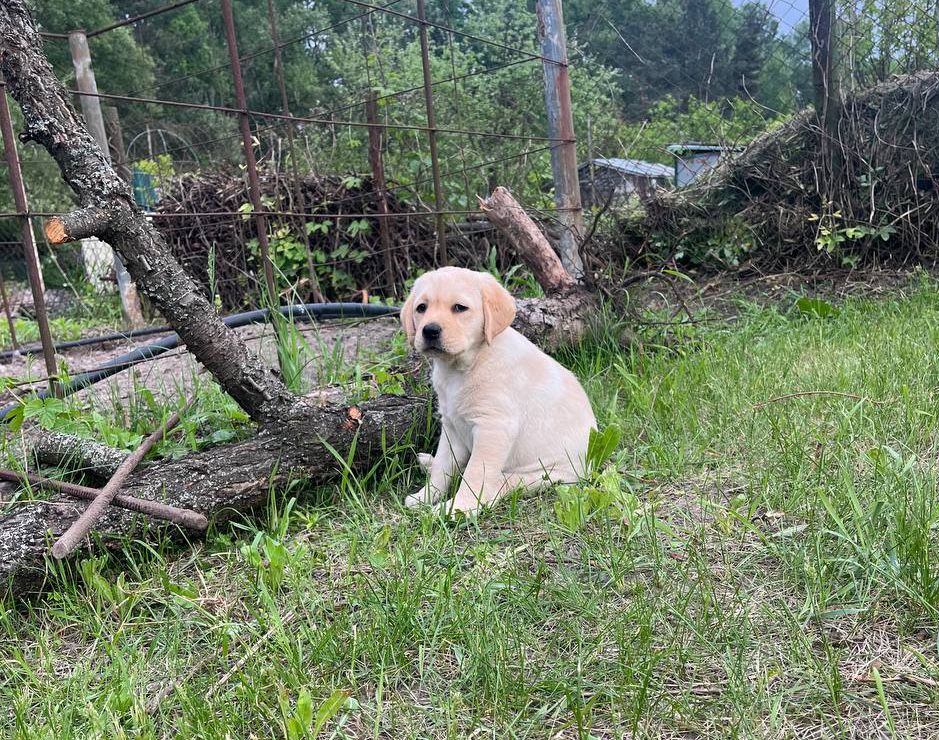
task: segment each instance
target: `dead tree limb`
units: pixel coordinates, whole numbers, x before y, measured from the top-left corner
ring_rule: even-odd
[[[195,531],[204,531],[208,525],[208,520],[203,514],[186,509],[175,507],[156,501],[139,499],[119,494],[112,499],[112,505],[176,524]],[[94,501],[100,493],[100,489],[74,484],[29,473],[9,470],[0,470],[0,480],[13,483],[28,484],[40,489],[64,493],[70,496],[88,501]]]
[[[550,294],[573,290],[577,287],[577,282],[562,265],[561,261],[540,229],[506,188],[499,186],[487,199],[479,199],[480,208],[490,221],[510,239],[519,257],[532,271],[535,278],[545,291]]]
[[[216,525],[267,502],[271,491],[281,487],[289,478],[302,478],[319,485],[335,479],[347,462],[356,470],[368,470],[409,440],[421,445],[427,441],[430,416],[429,402],[424,398],[384,397],[350,408],[320,407],[310,401],[303,425],[290,424],[276,432],[265,430],[253,438],[140,468],[127,479],[121,494],[135,498],[156,500],[172,506],[202,512]],[[14,595],[24,595],[42,586],[45,577],[49,547],[78,517],[87,505],[64,497],[48,501],[19,502],[5,515],[0,512],[0,589],[8,585]],[[111,506],[94,528],[104,546],[123,544],[129,537],[153,539],[163,532],[186,537],[179,529]],[[354,459],[339,461],[329,450],[345,451],[355,448]]]
[[[122,487],[126,479],[143,460],[147,453],[163,439],[173,429],[180,423],[183,414],[190,409],[195,401],[193,396],[182,411],[174,412],[168,420],[146,438],[121,464],[105,486],[101,489],[81,516],[61,535],[52,548],[52,555],[59,560],[69,556],[85,538]]]
[[[23,464],[32,459],[42,465],[77,470],[103,480],[109,479],[118,468],[126,457],[126,453],[95,441],[68,434],[37,428],[31,428],[23,436],[23,453],[19,456]]]
[[[480,200],[480,207],[492,223],[510,239],[520,260],[527,265],[545,292],[545,298],[517,300],[517,312],[513,327],[545,350],[552,351],[562,346],[574,344],[582,338],[598,308],[597,296],[581,287],[566,270],[545,236],[505,187],[497,187],[489,198]]]

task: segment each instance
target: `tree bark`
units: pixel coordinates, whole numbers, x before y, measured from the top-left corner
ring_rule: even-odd
[[[137,498],[159,500],[171,505],[205,513],[216,525],[266,502],[272,488],[282,485],[292,477],[301,477],[320,484],[336,477],[344,465],[328,449],[351,450],[355,438],[355,458],[349,462],[359,470],[376,461],[384,451],[409,438],[418,444],[426,440],[430,415],[429,401],[419,398],[385,397],[349,408],[319,407],[312,401],[303,401],[304,414],[291,417],[277,432],[263,431],[253,439],[194,453],[177,460],[164,460],[135,471],[122,489],[123,494]],[[46,560],[50,545],[78,518],[87,505],[64,496],[55,496],[52,500],[19,502],[7,516],[0,515],[0,588],[7,584],[14,595],[22,596],[41,588],[46,575]],[[184,537],[188,535],[174,526],[111,507],[94,529],[104,544],[120,545],[128,537],[156,536],[161,531]],[[120,454],[107,455],[99,448],[91,448],[92,455],[103,466],[97,472],[105,478]],[[84,446],[67,445],[74,451]]]

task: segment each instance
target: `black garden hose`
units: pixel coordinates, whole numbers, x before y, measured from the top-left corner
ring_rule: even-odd
[[[79,347],[91,346],[111,342],[120,341],[158,334],[165,334],[173,331],[171,326],[160,326],[128,330],[124,332],[117,332],[69,341],[60,342],[53,345],[54,352],[58,352]],[[22,355],[37,355],[42,353],[42,345],[34,345],[27,347],[23,347],[17,350],[12,349],[0,351],[0,362]]]
[[[178,347],[181,341],[178,334],[174,333],[153,343],[112,359],[97,369],[77,374],[61,387],[61,396],[67,396],[95,384],[132,366],[151,359]],[[313,303],[282,306],[279,310],[283,316],[302,321],[309,321],[348,318],[370,318],[397,314],[400,309],[396,307],[374,304],[348,303]],[[259,309],[223,317],[223,322],[231,329],[257,323],[266,323],[270,317],[270,309]],[[64,344],[79,346],[132,337],[133,331],[125,334],[106,335]],[[6,420],[9,414],[23,403],[18,400],[0,408],[0,419]],[[52,394],[49,389],[34,392],[34,397],[45,398]],[[171,330],[167,327],[137,331],[153,333]]]

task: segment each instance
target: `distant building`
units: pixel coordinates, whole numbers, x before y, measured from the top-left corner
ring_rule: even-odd
[[[668,151],[674,155],[674,182],[677,187],[683,187],[691,182],[703,173],[711,170],[716,167],[721,158],[728,153],[739,151],[737,148],[697,143],[685,143],[668,146]]]
[[[651,194],[653,190],[670,185],[674,170],[671,166],[631,159],[609,158],[601,158],[579,165],[579,175],[582,203],[585,208],[620,203],[631,197],[643,198]]]

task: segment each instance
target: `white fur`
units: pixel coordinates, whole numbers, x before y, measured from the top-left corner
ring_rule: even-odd
[[[427,484],[406,499],[407,506],[440,502],[446,497],[452,477],[462,477],[454,501],[441,504],[442,508],[470,513],[493,502],[505,492],[518,488],[539,490],[549,482],[574,482],[583,475],[589,432],[597,426],[588,398],[574,375],[509,326],[515,314],[514,300],[490,275],[457,268],[444,268],[419,277],[402,311],[402,322],[412,345],[430,358],[443,431],[434,457],[422,455],[421,464],[430,467]],[[422,329],[429,324],[437,324],[442,330],[437,348],[423,338]],[[454,305],[465,306],[467,311],[454,312]]]

